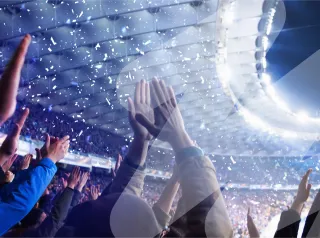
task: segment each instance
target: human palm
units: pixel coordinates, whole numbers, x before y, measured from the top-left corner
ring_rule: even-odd
[[[154,123],[154,112],[151,106],[150,95],[150,89],[149,84],[144,81],[140,81],[136,86],[135,93],[135,97],[134,101],[130,98],[128,98],[129,118],[129,120],[135,136],[144,140],[149,140],[153,137],[152,136],[145,127],[140,124],[135,118],[136,114],[138,114],[142,115],[146,118],[151,122]]]

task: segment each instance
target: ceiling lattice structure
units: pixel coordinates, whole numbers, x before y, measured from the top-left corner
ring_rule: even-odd
[[[265,51],[257,42],[265,33],[265,22],[275,1],[251,0],[194,0],[135,0],[81,0],[77,1],[61,0],[0,1],[0,16],[1,68],[5,66],[24,33],[32,34],[32,43],[22,75],[22,83],[19,93],[20,98],[68,115],[74,118],[126,137],[131,137],[131,130],[127,121],[126,98],[131,95],[135,82],[141,79],[151,80],[155,76],[174,86],[188,132],[207,153],[266,156],[297,155],[309,148],[310,141],[299,143],[299,147],[275,133],[251,126],[243,112],[247,111],[266,121],[276,128],[282,128],[287,133],[294,131],[313,134],[310,125],[299,124],[293,116],[280,110],[266,93],[258,77],[261,60],[257,55]],[[157,146],[166,147],[163,143],[156,143]],[[223,80],[228,73],[228,82]]]

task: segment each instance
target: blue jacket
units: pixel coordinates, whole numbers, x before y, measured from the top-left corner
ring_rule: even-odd
[[[40,161],[36,167],[25,170],[19,172],[11,183],[6,185],[1,189],[0,194],[0,235],[2,235],[9,229],[16,224],[29,213],[43,193],[51,181],[57,170],[56,166],[49,158],[45,158]]]

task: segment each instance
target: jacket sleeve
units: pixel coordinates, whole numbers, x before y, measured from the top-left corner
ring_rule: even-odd
[[[61,194],[57,200],[55,202],[51,211],[51,213],[42,223],[38,228],[33,231],[33,233],[25,234],[25,236],[32,237],[51,237],[55,236],[56,233],[60,227],[67,216],[72,199],[74,192],[74,190],[67,187]]]
[[[174,231],[180,231],[187,236],[198,237],[232,237],[233,232],[224,201],[221,193],[219,184],[216,177],[216,172],[212,163],[203,153],[199,148],[194,147],[190,147],[179,153],[176,156],[180,177],[180,186],[182,190],[182,196],[179,203],[184,205],[179,207],[176,212],[180,217],[175,216],[176,219],[172,225]],[[183,218],[184,222],[179,222],[179,217]],[[182,230],[186,228],[187,226],[187,230]],[[180,225],[182,226],[180,230]]]
[[[56,166],[49,158],[45,158],[41,160],[37,166],[33,168],[19,172],[16,177],[11,183],[6,185],[1,189],[0,198],[0,235],[4,234],[7,230],[20,221],[23,217],[27,215],[36,203],[43,193],[46,188],[49,184],[57,170]]]
[[[124,192],[132,194],[140,197],[143,189],[144,181],[145,176],[144,167],[136,166],[129,163],[127,157],[121,165],[109,189],[109,193],[120,193]]]
[[[318,192],[315,198],[307,217],[302,235],[302,237],[319,237],[320,233],[320,216],[318,215],[320,210],[320,192]]]
[[[71,209],[79,204],[81,199],[81,192],[75,189],[73,195],[71,203],[70,208]]]
[[[162,229],[163,228],[164,228],[168,226],[171,219],[171,216],[162,210],[157,203],[155,203],[152,208],[156,218],[158,222]]]
[[[282,212],[279,223],[278,222],[278,227],[274,237],[297,237],[299,228],[300,220],[300,215],[297,211],[290,209],[289,210]]]

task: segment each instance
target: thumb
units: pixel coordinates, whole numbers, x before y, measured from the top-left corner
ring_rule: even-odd
[[[312,186],[313,185],[309,184],[307,186],[307,190],[308,196],[310,193],[310,191]]]
[[[46,137],[45,146],[47,149],[50,145],[50,137],[48,133],[46,133],[45,136]]]
[[[36,153],[36,160],[40,160],[41,158],[41,152],[39,148],[37,148],[35,149]]]
[[[135,117],[138,122],[148,130],[150,134],[151,134],[155,137],[159,135],[161,130],[158,128],[152,123],[144,116],[141,114],[136,114],[136,116]]]
[[[128,99],[128,106],[129,120],[131,121],[135,120],[135,116],[134,118],[135,112],[135,108],[134,103],[130,97]]]
[[[20,126],[16,123],[15,123],[14,127],[11,133],[11,137],[15,138],[19,136],[21,131],[21,130]]]

